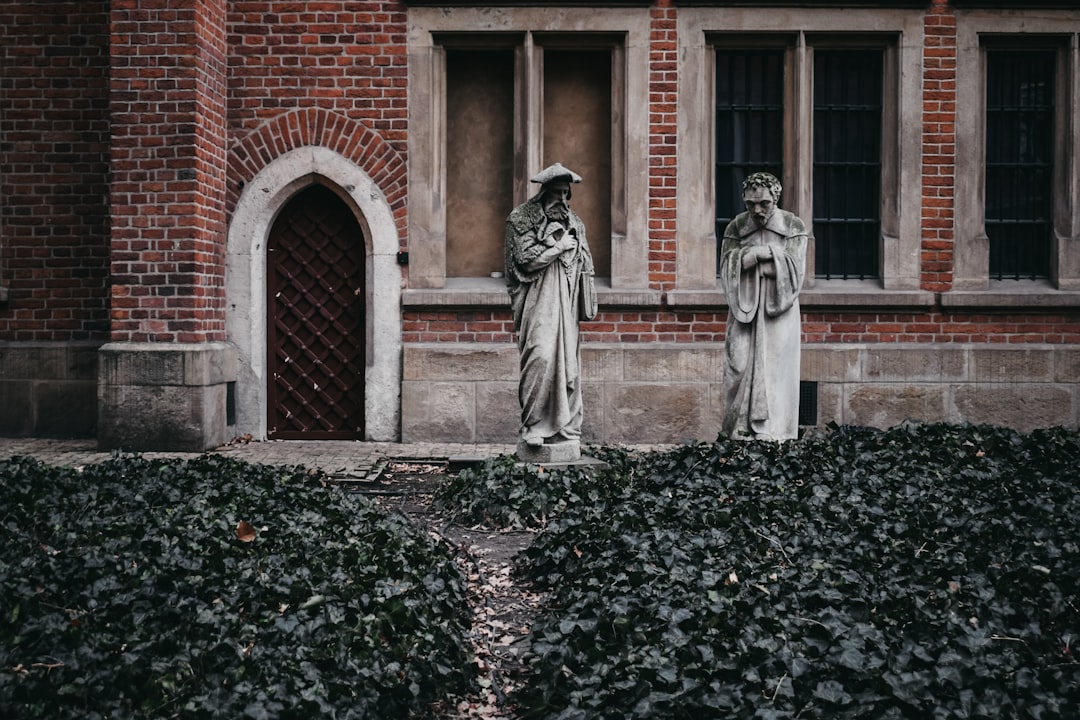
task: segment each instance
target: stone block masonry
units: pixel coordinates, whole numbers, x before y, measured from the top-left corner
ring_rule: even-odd
[[[97,416],[96,398],[97,376],[97,353],[100,343],[92,341],[59,342],[15,342],[0,341],[0,436],[73,437],[90,437],[96,432]]]
[[[1076,426],[1080,409],[1080,351],[1074,345],[1004,345],[946,343],[908,344],[820,344],[803,346],[801,380],[817,383],[818,424],[833,423],[887,428],[905,421],[986,423],[1025,430],[1062,425]],[[596,443],[675,443],[716,439],[722,413],[723,343],[686,343],[612,344],[594,343],[582,349],[585,418],[582,441]],[[437,343],[406,345],[403,389],[403,441],[514,442],[518,425],[516,394],[517,350],[513,344]]]
[[[99,414],[98,444],[101,448],[131,451],[161,450],[178,451],[196,451],[220,446],[232,438],[227,408],[230,384],[237,378],[235,349],[224,343],[171,344],[157,343],[111,343],[101,347],[97,390]]]

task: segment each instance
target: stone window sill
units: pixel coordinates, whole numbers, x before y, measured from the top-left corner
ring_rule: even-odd
[[[903,311],[909,310],[916,311],[932,309],[935,303],[935,293],[922,290],[883,290],[877,281],[859,281],[819,280],[811,287],[804,287],[800,294],[800,306],[802,310],[816,311],[833,309],[842,310],[852,309],[859,310],[871,309]],[[719,289],[711,290],[676,290],[667,292],[668,306],[677,309],[714,308],[727,308],[726,299]]]
[[[1061,290],[1054,288],[1046,281],[1018,280],[989,281],[987,289],[971,290],[953,290],[941,294],[941,304],[944,311],[961,312],[973,310],[1017,310],[1034,311],[1073,310],[1080,309],[1080,290]]]
[[[433,289],[408,289],[402,292],[402,306],[408,309],[463,309],[483,307],[496,308],[509,308],[509,301],[504,278],[447,278],[443,288]],[[658,308],[661,301],[661,291],[648,289],[611,289],[610,279],[597,277],[595,281],[599,305],[603,308],[634,307]]]

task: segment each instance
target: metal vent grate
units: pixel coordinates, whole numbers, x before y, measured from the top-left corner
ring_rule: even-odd
[[[799,426],[816,426],[818,423],[818,381],[801,381],[799,391]]]

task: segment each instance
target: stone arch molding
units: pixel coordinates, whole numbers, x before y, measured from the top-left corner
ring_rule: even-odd
[[[402,273],[396,259],[399,239],[392,208],[371,177],[349,159],[328,148],[310,146],[293,149],[270,161],[245,187],[238,199],[228,233],[226,260],[226,337],[237,349],[238,365],[236,392],[236,433],[266,439],[267,402],[266,247],[269,234],[278,213],[299,191],[313,184],[323,184],[335,191],[355,211],[365,236],[367,358],[365,364],[365,439],[377,441],[397,441],[400,427],[401,327],[400,300]]]

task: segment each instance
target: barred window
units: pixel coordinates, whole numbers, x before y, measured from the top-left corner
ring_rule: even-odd
[[[821,278],[861,279],[877,277],[880,229],[881,135],[882,111],[882,54],[878,51],[819,51],[814,56],[814,93],[813,226],[816,239],[816,274]]]
[[[1052,201],[1054,132],[1054,91],[1056,55],[1054,51],[1001,49],[987,52],[986,89],[986,179],[985,224],[990,249],[989,270],[991,279],[1036,279],[1049,277],[1052,225]]]
[[[784,54],[782,50],[764,51],[731,50],[716,52],[716,153],[715,166],[716,188],[716,237],[722,238],[726,226],[742,208],[742,181],[753,172],[765,171],[781,179],[784,144],[783,130]]]
[[[831,48],[827,46],[813,50],[813,118],[811,184],[816,277],[827,279],[866,279],[879,277],[881,234],[882,122],[883,52],[877,49]],[[787,184],[783,169],[785,156],[795,152],[793,146],[811,133],[802,131],[795,118],[796,109],[784,106],[785,90],[793,90],[794,80],[785,76],[785,50],[746,50],[718,48],[716,54],[716,156],[715,165],[717,238],[722,237],[725,226],[742,209],[741,182],[747,175],[759,171],[771,172]],[[798,137],[786,139],[783,127],[792,122]]]
[[[953,292],[942,300],[953,307],[1013,306],[1023,294],[1080,292],[1080,224],[1075,189],[1080,168],[1079,117],[1076,111],[1080,46],[1076,42],[1076,13],[1049,10],[1020,18],[1008,10],[965,15],[957,21],[955,229]]]
[[[697,306],[717,301],[709,293],[718,288],[716,262],[725,222],[742,210],[741,182],[753,171],[772,171],[784,185],[781,207],[803,219],[810,229],[803,286],[813,297],[848,305],[860,302],[851,292],[881,289],[891,303],[928,304],[934,296],[921,290],[920,266],[922,90],[924,12],[898,7],[800,9],[763,7],[752,12],[725,5],[679,9],[680,38],[704,37],[705,43],[686,42],[678,59],[680,77],[678,221],[680,249],[676,259],[676,288],[667,294],[672,305]]]

